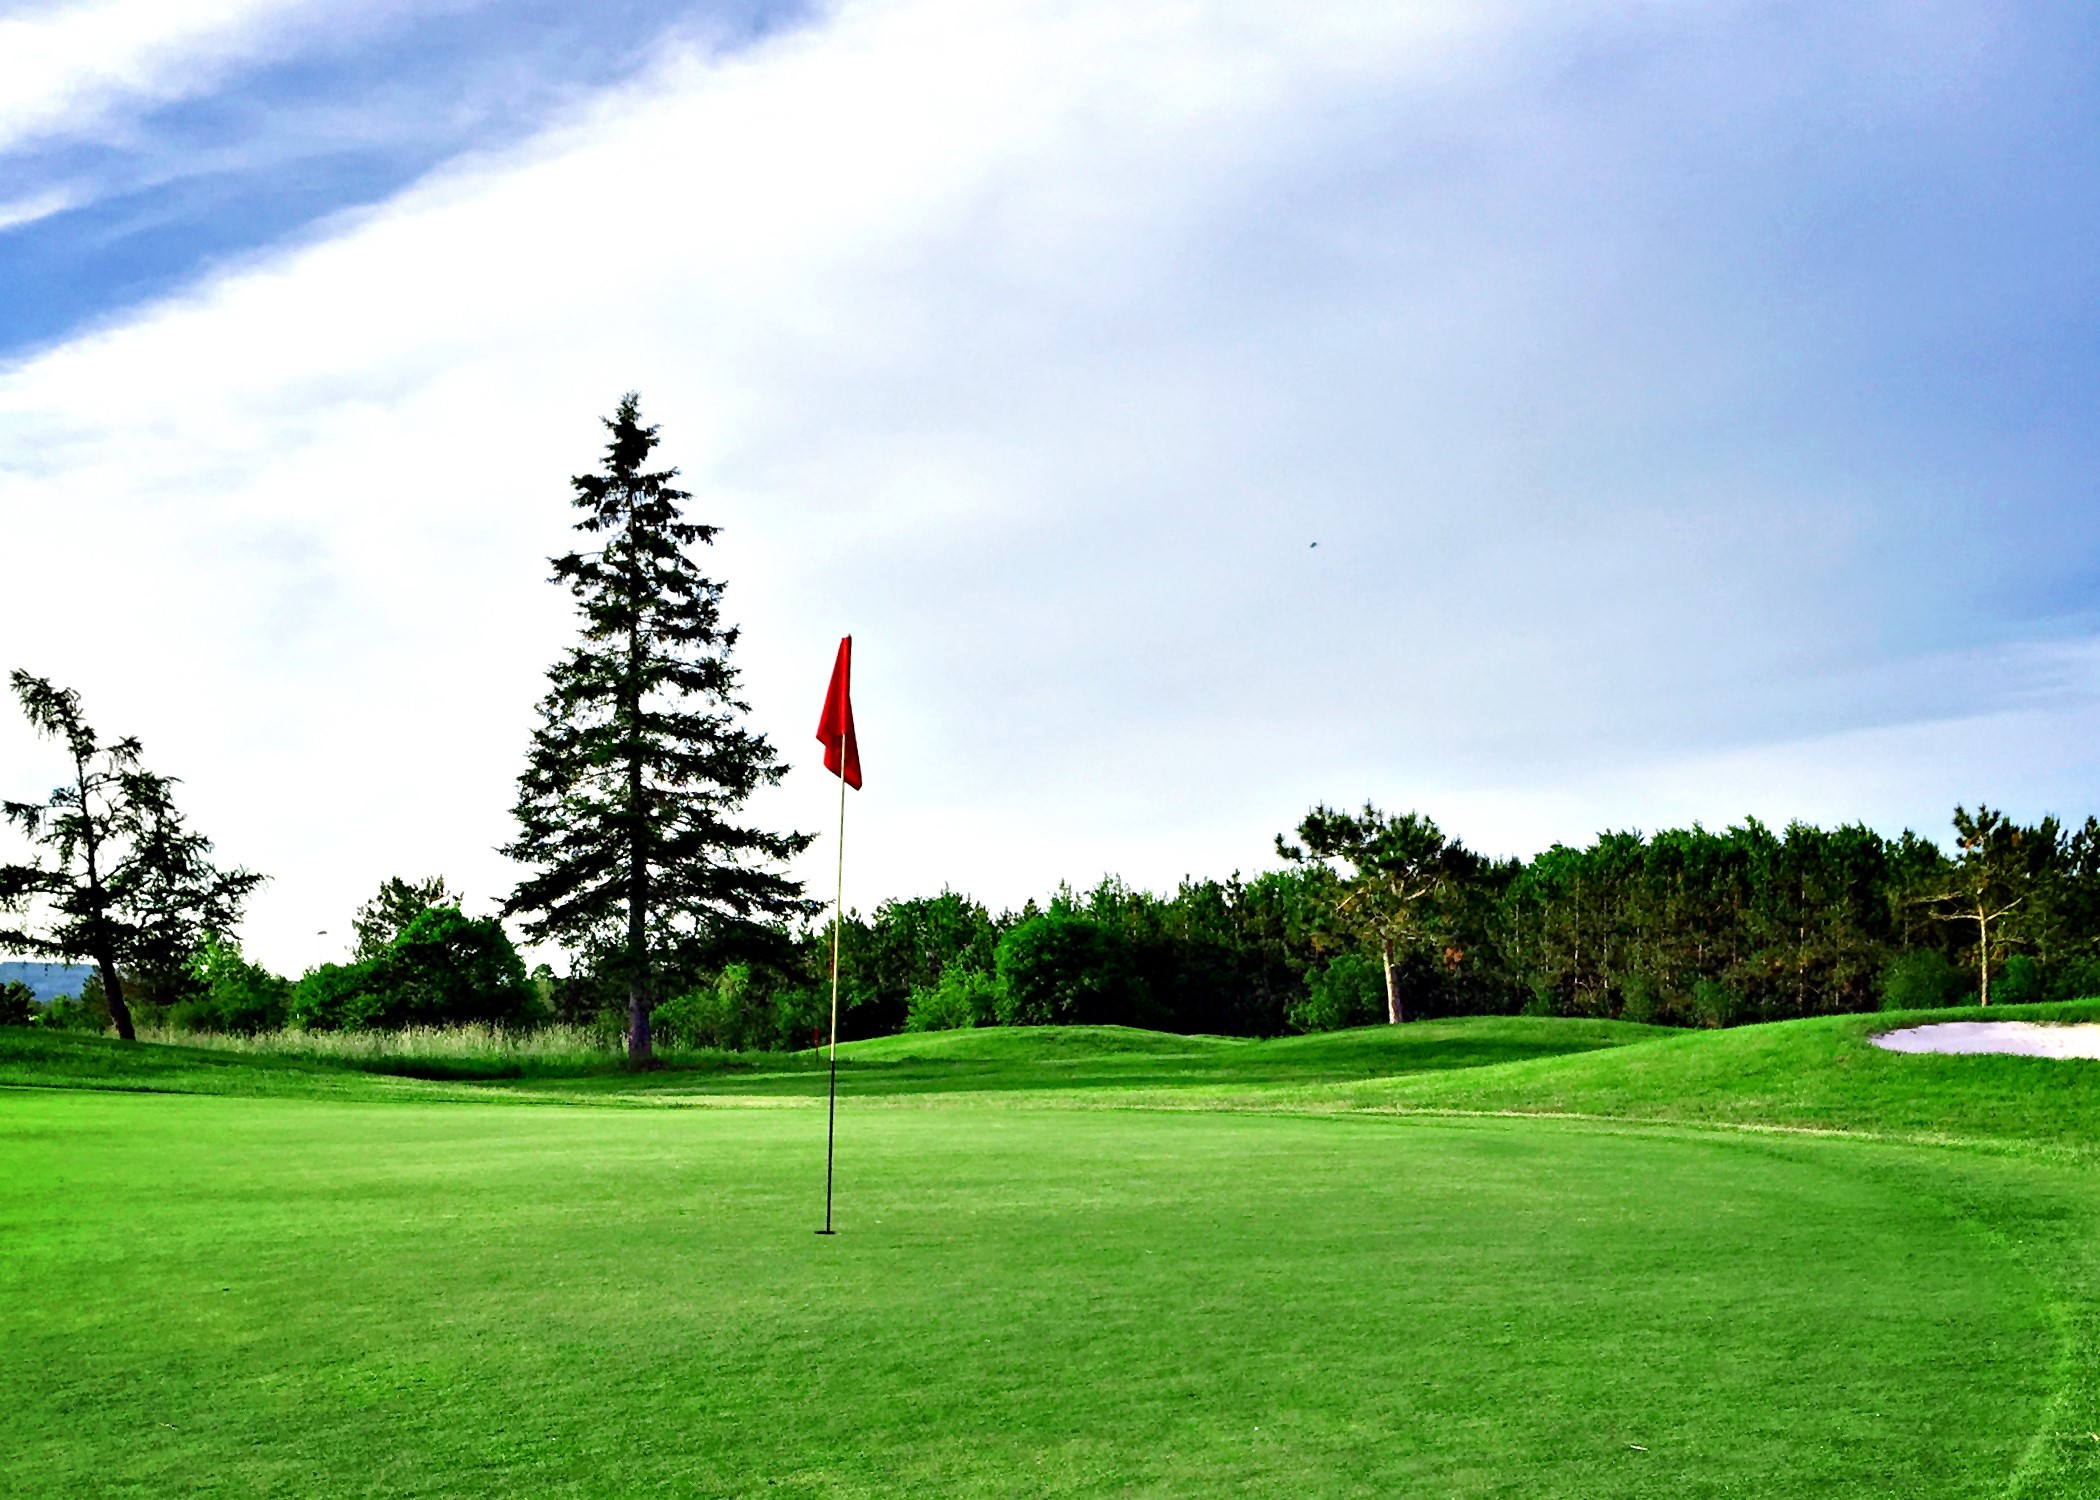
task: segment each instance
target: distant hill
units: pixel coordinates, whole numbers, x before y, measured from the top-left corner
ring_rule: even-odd
[[[61,996],[77,997],[86,978],[95,971],[92,965],[34,961],[0,961],[0,986],[15,980],[29,986],[38,1002],[45,1003]]]

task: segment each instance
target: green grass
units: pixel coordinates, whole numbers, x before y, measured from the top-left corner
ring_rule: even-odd
[[[662,1074],[472,1080],[399,1077],[309,1058],[0,1032],[0,1082],[0,1135],[0,1471],[7,1493],[105,1495],[1294,1496],[2088,1496],[2100,1490],[2100,1180],[2100,1064],[1893,1056],[1864,1045],[1874,1017],[1696,1034],[1512,1017],[1258,1043],[1088,1029],[883,1039],[842,1049],[838,1237],[814,1236],[822,1189],[821,1058],[707,1059]]]
[[[403,1092],[409,1080],[504,1086],[536,1095],[608,1098],[733,1093],[810,1097],[826,1091],[829,1067],[824,1053],[668,1053],[659,1072],[637,1075],[581,1034],[564,1029],[550,1039],[466,1027],[387,1034],[273,1033],[258,1037],[194,1037],[136,1048],[99,1036],[0,1028],[0,1084],[212,1093]],[[1238,1038],[1186,1037],[1120,1027],[993,1028],[903,1035],[845,1044],[838,1049],[844,1088],[855,1094],[1046,1091],[1072,1096],[1194,1086],[1265,1089],[1385,1077],[1412,1070],[1441,1070],[1593,1050],[1669,1034],[1659,1029],[1622,1023],[1478,1017],[1257,1042]],[[453,1089],[430,1097],[472,1097]]]
[[[841,1089],[856,1096],[919,1096],[973,1091],[1058,1096],[1073,1102],[1129,1103],[1140,1092],[1191,1098],[1222,1094],[1272,1098],[1274,1090],[1460,1069],[1607,1049],[1672,1034],[1658,1028],[1607,1021],[1573,1021],[1526,1017],[1471,1017],[1265,1041],[1158,1033],[1119,1027],[986,1028],[879,1038],[840,1046]],[[552,1084],[554,1088],[601,1095],[815,1095],[826,1089],[825,1059],[819,1051],[782,1056],[753,1055],[731,1069],[712,1059],[642,1077],[603,1072]]]
[[[1610,1057],[1591,1055],[1439,1077],[1393,1077],[1331,1090],[1303,1102],[1346,1107],[1544,1112],[1861,1133],[1923,1141],[1989,1141],[2089,1155],[2100,1150],[2100,1062],[1989,1055],[1898,1054],[1870,1045],[1871,1035],[1897,1027],[1953,1020],[2100,1021],[2100,1000],[2068,1004],[1830,1017],[1719,1032],[1672,1033]]]

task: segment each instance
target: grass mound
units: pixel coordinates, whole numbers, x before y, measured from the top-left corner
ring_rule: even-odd
[[[509,1036],[483,1027],[397,1033],[288,1033],[124,1044],[107,1037],[0,1028],[0,1085],[229,1094],[399,1092],[415,1082],[458,1087],[424,1089],[427,1099],[484,1097],[491,1090],[588,1101],[643,1096],[663,1102],[684,1095],[816,1096],[826,1090],[827,1059],[821,1050],[786,1054],[668,1053],[661,1071],[640,1075],[626,1071],[618,1054],[579,1034]],[[1077,1098],[1105,1091],[1270,1089],[1493,1064],[1625,1045],[1649,1039],[1656,1029],[1617,1023],[1521,1017],[1469,1017],[1266,1041],[1163,1033],[1127,1027],[1049,1026],[907,1034],[843,1044],[838,1053],[847,1092],[861,1096],[959,1092],[1055,1093]]]
[[[896,1036],[845,1044],[839,1050],[842,1094],[863,1098],[975,1092],[1057,1096],[1076,1101],[1139,1102],[1145,1095],[1217,1097],[1251,1093],[1265,1099],[1278,1090],[1434,1070],[1481,1068],[1504,1062],[1628,1045],[1661,1034],[1655,1027],[1528,1017],[1465,1017],[1277,1040],[1178,1035],[1121,1027],[1055,1027],[985,1028]],[[644,1092],[658,1098],[680,1095],[814,1095],[826,1089],[826,1056],[819,1051],[752,1059],[740,1073],[688,1074],[673,1069],[639,1079],[604,1077],[551,1086],[601,1097]]]
[[[2100,1021],[2100,1001],[2067,1004],[1835,1016],[1716,1031],[1667,1033],[1628,1047],[1437,1076],[1392,1077],[1330,1090],[1332,1100],[1355,1107],[1547,1113],[1875,1133],[1909,1138],[1996,1140],[2080,1151],[2100,1150],[2100,1062],[1983,1054],[1963,1056],[1895,1053],[1871,1045],[1871,1036],[1898,1027],[1954,1020]]]
[[[1408,1072],[1479,1066],[1612,1048],[1674,1035],[1671,1029],[1618,1021],[1522,1016],[1467,1016],[1277,1038],[1257,1044],[1266,1059],[1282,1065],[1335,1064],[1385,1072]]]
[[[238,1053],[215,1048],[142,1043],[125,1044],[108,1037],[19,1028],[0,1028],[0,1086],[108,1090],[124,1092],[177,1092],[255,1094],[369,1093],[386,1088],[387,1081],[306,1058]]]
[[[1466,1016],[1268,1039],[1174,1034],[1121,1026],[992,1027],[896,1035],[842,1044],[839,1057],[860,1062],[964,1060],[1024,1063],[1127,1057],[1205,1059],[1234,1074],[1269,1065],[1284,1073],[1309,1066],[1363,1067],[1378,1071],[1412,1071],[1422,1068],[1467,1067],[1616,1046],[1674,1034],[1669,1029],[1615,1021],[1536,1017]]]
[[[1124,1026],[1063,1026],[993,1027],[901,1034],[840,1044],[839,1057],[864,1062],[953,1060],[1027,1062],[1131,1056],[1195,1057],[1255,1044],[1246,1039],[1172,1034]]]

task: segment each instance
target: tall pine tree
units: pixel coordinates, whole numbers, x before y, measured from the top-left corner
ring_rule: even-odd
[[[581,615],[581,639],[552,669],[515,808],[521,834],[502,852],[535,869],[506,902],[505,915],[523,915],[529,937],[614,957],[627,980],[629,1064],[646,1067],[653,1059],[650,1020],[661,957],[667,948],[801,915],[812,909],[777,866],[809,844],[810,835],[768,833],[731,821],[756,787],[777,782],[785,772],[767,738],[740,726],[748,706],[736,698],[737,675],[727,659],[739,632],[720,621],[721,583],[703,576],[687,549],[713,540],[717,528],[683,520],[676,469],[648,470],[659,429],[641,424],[637,395],[628,393],[605,424],[611,435],[600,472],[573,477],[579,529],[599,546],[553,559],[553,580],[570,588]]]
[[[1426,935],[1425,910],[1439,893],[1477,873],[1479,859],[1457,842],[1447,838],[1432,820],[1415,812],[1388,815],[1367,802],[1359,816],[1316,805],[1299,824],[1297,846],[1278,835],[1274,844],[1279,855],[1295,863],[1351,866],[1334,887],[1337,898],[1326,912],[1331,937],[1359,937],[1375,945],[1381,954],[1389,1023],[1400,1024],[1404,1019],[1396,972],[1396,958],[1403,945]]]

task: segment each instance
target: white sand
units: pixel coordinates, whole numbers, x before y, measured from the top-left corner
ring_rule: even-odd
[[[2100,1023],[2042,1024],[2021,1021],[1939,1023],[1888,1032],[1871,1038],[1875,1045],[1897,1052],[1964,1054],[1993,1053],[2065,1059],[2100,1059]]]

